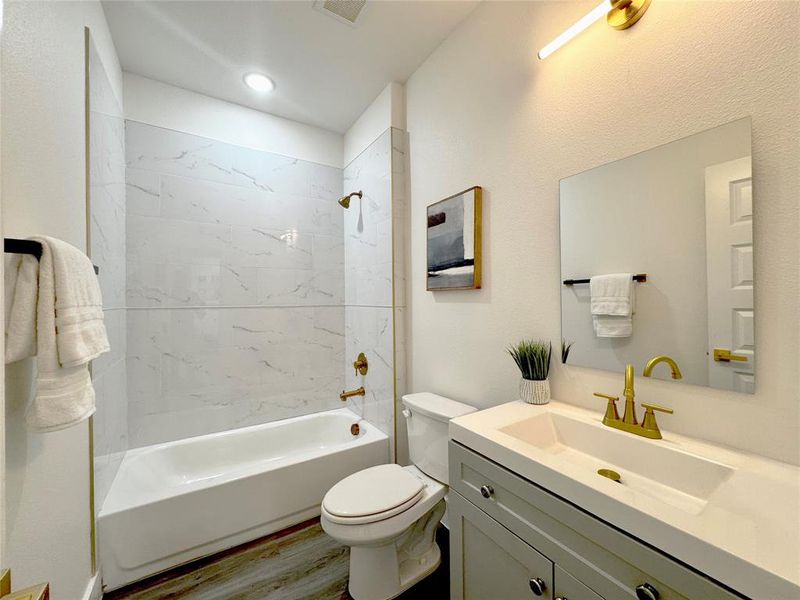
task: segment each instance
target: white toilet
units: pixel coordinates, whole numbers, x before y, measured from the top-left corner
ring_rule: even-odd
[[[395,597],[434,571],[441,562],[441,551],[435,541],[435,531],[445,512],[445,495],[448,489],[448,423],[450,419],[476,411],[474,407],[430,393],[420,393],[403,396],[408,434],[409,453],[413,465],[407,467],[391,464],[375,466],[350,475],[333,486],[324,497],[321,509],[321,525],[329,536],[351,547],[350,558],[349,591],[355,600],[387,600]]]

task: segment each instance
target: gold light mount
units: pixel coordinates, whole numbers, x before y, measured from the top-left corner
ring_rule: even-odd
[[[651,0],[619,0],[613,3],[613,8],[607,13],[606,20],[608,25],[617,30],[624,30],[634,25],[644,14],[651,4]]]

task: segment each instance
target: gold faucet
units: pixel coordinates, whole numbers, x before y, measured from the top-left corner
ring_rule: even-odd
[[[634,365],[628,364],[625,371],[625,384],[623,394],[625,398],[625,407],[622,421],[626,424],[633,425],[637,425],[638,423],[636,416],[635,403],[634,380]]]
[[[340,400],[345,401],[349,398],[356,396],[365,396],[365,388],[362,386],[354,390],[347,391],[343,391],[340,395]]]
[[[618,414],[616,403],[620,397],[594,392],[595,396],[603,398],[608,401],[605,413],[602,422],[606,426],[651,439],[663,439],[653,411],[658,411],[673,414],[672,409],[653,404],[641,403],[645,410],[641,425],[637,422],[635,403],[634,380],[634,365],[628,364],[625,371],[625,385],[623,394],[625,398],[625,410],[621,420]],[[667,357],[656,357],[660,360],[649,362],[644,374],[648,376],[654,365],[662,361],[669,362],[677,370],[677,364]],[[680,378],[680,371],[678,370],[678,378]]]
[[[643,377],[650,377],[655,366],[661,362],[665,362],[670,366],[672,379],[678,380],[682,378],[682,374],[675,360],[668,356],[664,355],[660,355],[652,358],[646,365],[643,372]]]

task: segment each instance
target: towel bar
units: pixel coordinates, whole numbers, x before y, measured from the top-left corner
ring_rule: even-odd
[[[9,238],[4,238],[4,252],[8,253],[27,254],[35,256],[39,260],[42,254],[42,248],[39,242],[32,240]],[[95,273],[99,275],[99,266],[93,265]]]
[[[590,278],[585,278],[583,279],[567,279],[563,281],[563,284],[569,286],[576,284],[587,284],[591,282]],[[647,281],[647,274],[637,274],[632,276],[632,280],[638,282],[642,283]]]

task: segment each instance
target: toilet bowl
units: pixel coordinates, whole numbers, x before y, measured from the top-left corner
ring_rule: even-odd
[[[328,535],[351,548],[349,590],[354,600],[388,600],[395,597],[434,571],[441,563],[441,552],[435,540],[436,530],[445,512],[445,496],[447,492],[447,428],[450,419],[474,411],[473,407],[434,394],[423,393],[403,396],[409,437],[409,454],[414,465],[404,467],[394,464],[378,465],[353,474],[334,485],[324,497],[321,508],[321,525]]]

